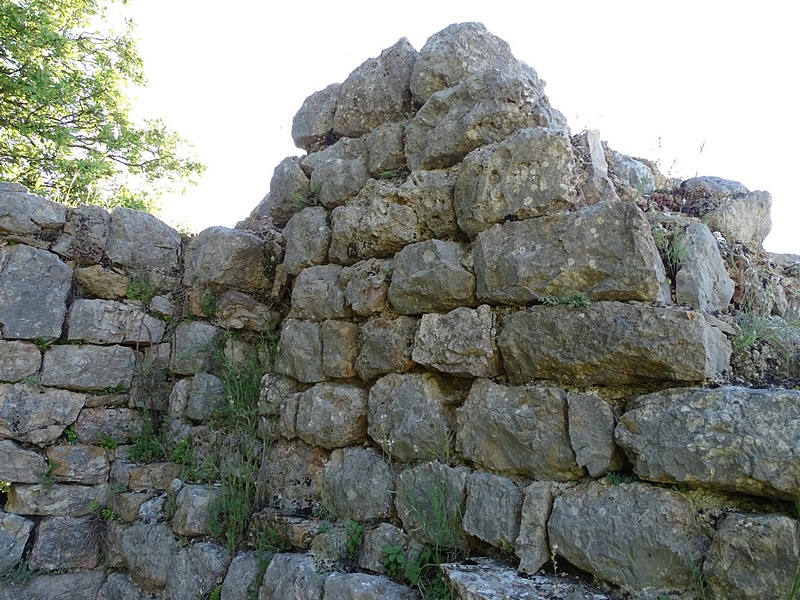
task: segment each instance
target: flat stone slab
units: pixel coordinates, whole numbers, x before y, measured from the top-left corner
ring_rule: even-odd
[[[116,345],[109,346],[79,345],[55,345],[45,352],[41,380],[42,385],[78,390],[100,390],[112,388],[124,391],[130,388],[134,372],[135,352],[132,348]]]
[[[0,384],[0,437],[9,438],[22,442],[27,442],[39,445],[45,445],[57,439],[69,425],[75,421],[86,400],[86,395],[65,390],[44,388],[22,384]]]

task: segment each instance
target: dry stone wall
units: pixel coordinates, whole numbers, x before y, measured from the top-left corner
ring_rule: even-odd
[[[236,229],[212,227],[187,240],[153,216],[124,209],[66,208],[5,182],[0,187],[0,599],[338,599],[638,597],[794,598],[800,585],[800,533],[795,505],[800,497],[800,337],[797,321],[800,256],[765,254],[760,246],[769,230],[770,195],[715,176],[669,182],[652,163],[613,152],[593,131],[572,135],[563,116],[550,105],[537,73],[480,24],[465,22],[436,33],[418,53],[404,39],[305,101],[292,124],[292,136],[306,156],[286,158],[275,170],[268,195]]]

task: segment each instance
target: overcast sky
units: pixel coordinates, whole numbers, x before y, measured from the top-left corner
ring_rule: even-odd
[[[602,139],[621,152],[658,161],[664,174],[675,177],[711,175],[737,180],[752,190],[769,190],[773,197],[773,231],[765,245],[769,251],[800,253],[800,208],[796,192],[796,143],[800,138],[796,91],[800,44],[791,3],[767,1],[746,4],[709,1],[634,2],[560,1],[406,1],[392,4],[359,1],[280,3],[232,0],[222,3],[205,0],[132,0],[128,13],[133,17],[149,81],[148,89],[138,91],[137,112],[161,118],[191,142],[209,168],[199,184],[182,197],[165,199],[162,217],[197,230],[213,225],[231,226],[245,217],[267,192],[274,167],[285,157],[304,153],[293,146],[290,134],[292,118],[307,96],[331,83],[343,81],[354,68],[405,36],[418,51],[429,36],[454,22],[479,21],[510,45],[514,55],[539,71],[552,105],[566,115],[574,134],[585,128],[599,129]]]

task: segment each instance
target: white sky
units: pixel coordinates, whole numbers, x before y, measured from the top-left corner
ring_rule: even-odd
[[[331,83],[343,81],[354,68],[405,36],[418,51],[429,36],[454,22],[479,21],[510,45],[516,57],[530,64],[546,82],[551,104],[567,116],[573,133],[592,127],[617,151],[658,161],[664,174],[675,177],[714,175],[739,181],[752,190],[769,190],[773,197],[773,232],[764,244],[769,251],[800,253],[800,240],[795,232],[800,221],[800,206],[796,194],[796,143],[800,138],[800,123],[796,115],[800,46],[792,3],[784,1],[741,2],[700,0],[659,2],[528,0],[524,2],[411,0],[395,3],[348,1],[259,2],[255,0],[133,0],[127,11],[134,19],[150,86],[138,92],[137,111],[161,119],[191,142],[209,171],[185,196],[164,199],[163,219],[199,230],[212,225],[230,226],[245,217],[267,192],[273,169],[284,157],[304,153],[292,145],[291,120],[307,96]]]

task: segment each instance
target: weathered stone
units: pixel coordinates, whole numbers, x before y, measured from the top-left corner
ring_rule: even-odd
[[[355,364],[358,353],[359,330],[357,324],[343,321],[327,320],[321,324],[321,331],[323,347],[322,362],[323,373],[327,377],[341,379],[354,378],[357,374]]]
[[[450,388],[444,380],[432,374],[400,374],[390,373],[377,381],[370,390],[368,408],[368,431],[371,438],[381,446],[386,453],[402,461],[448,456],[451,443],[454,417],[452,408],[447,405],[459,402],[463,397],[461,393]]]
[[[641,478],[661,482],[697,484],[707,487],[773,497],[792,499],[800,497],[800,390],[762,390],[731,387],[712,389],[676,388],[642,396],[636,399],[620,420],[616,433],[617,440],[633,463],[635,471]]]
[[[35,344],[21,341],[12,341],[0,340],[0,381],[9,382],[17,382],[37,372],[41,365],[42,359],[41,352]]]
[[[95,569],[91,571],[83,571],[36,576],[27,583],[15,584],[8,584],[8,588],[0,587],[0,600],[96,600],[98,592],[105,579],[106,573],[104,569]]]
[[[493,377],[502,372],[501,358],[496,343],[497,319],[489,306],[483,305],[474,310],[465,307],[457,308],[444,315],[435,313],[423,315],[416,333],[412,358],[416,362],[430,368],[459,377]]]
[[[111,572],[98,593],[97,600],[158,600],[155,596],[140,589],[127,573],[119,572]]]
[[[315,322],[292,319],[288,319],[282,328],[275,365],[276,372],[296,379],[305,383],[317,383],[324,379],[322,368],[322,344],[321,325]]]
[[[299,394],[295,393],[286,397],[282,400],[278,416],[278,432],[284,439],[292,440],[297,438],[296,423],[297,411],[299,404]]]
[[[313,557],[305,554],[276,554],[269,563],[263,577],[263,582],[258,595],[258,600],[284,600],[290,598],[294,600],[322,600],[326,574],[317,571]]]
[[[266,246],[263,240],[252,233],[218,226],[214,226],[204,230],[192,238],[186,249],[183,283],[187,286],[199,286],[214,285],[225,286],[248,292],[256,292],[269,289],[272,283],[266,278],[267,266]]]
[[[299,111],[295,115],[292,122],[291,133],[295,146],[309,152],[316,146],[325,140],[328,136],[332,135],[334,116],[339,95],[341,84],[334,83],[306,98]]]
[[[524,491],[524,498],[521,510],[519,529],[519,535],[515,541],[515,553],[520,559],[518,570],[533,576],[546,562],[552,558],[547,536],[547,525],[551,512],[553,500],[553,485],[549,482],[540,481],[531,483]]]
[[[179,492],[176,499],[177,508],[172,521],[172,527],[174,532],[179,535],[192,537],[207,534],[211,507],[221,493],[221,488],[204,485],[186,485]]]
[[[13,568],[20,562],[29,537],[34,525],[34,522],[14,514],[4,512],[0,509],[0,576]]]
[[[149,315],[137,305],[98,299],[76,299],[70,308],[67,319],[69,340],[79,340],[86,343],[101,344],[110,344],[131,343],[148,345],[158,343],[164,335],[166,323]]]
[[[46,251],[22,244],[0,248],[0,336],[7,339],[38,339],[52,340],[60,337],[66,311],[66,301],[72,285],[72,270],[54,255]]]
[[[234,290],[228,290],[218,298],[215,315],[221,325],[228,329],[245,329],[253,331],[266,332],[273,331],[281,319],[281,314],[241,292]]]
[[[284,237],[286,241],[284,260],[284,266],[289,274],[296,275],[306,267],[324,264],[327,259],[328,247],[331,240],[331,230],[327,223],[327,211],[321,206],[311,206],[297,213],[289,220],[284,231]]]
[[[79,264],[99,264],[102,258],[109,238],[110,215],[103,207],[91,205],[85,205],[70,209],[67,220],[62,233],[58,240],[52,247],[52,251],[68,259],[74,260]]]
[[[606,158],[610,167],[612,178],[617,187],[620,198],[627,200],[635,200],[639,195],[647,194],[656,189],[656,182],[653,172],[643,160],[634,158],[610,149],[606,154]]]
[[[629,383],[660,381],[696,382],[711,378],[728,368],[731,346],[724,334],[697,312],[614,302],[598,302],[585,307],[573,308],[566,306],[535,306],[505,317],[498,342],[509,378],[514,383],[524,383],[534,379],[545,379],[574,384],[624,385]]]
[[[433,94],[406,126],[406,157],[409,170],[434,169],[452,166],[473,150],[502,140],[520,129],[534,127],[566,127],[564,117],[546,105],[540,84],[519,72],[484,70],[466,78],[458,84]]]
[[[258,591],[256,587],[261,563],[265,558],[262,553],[251,552],[238,554],[232,558],[231,562],[221,588],[221,596],[227,600],[250,600]]]
[[[47,386],[56,386],[74,390],[102,390],[108,388],[119,388],[127,390],[131,384],[134,372],[135,354],[133,349],[117,345],[108,346],[76,345],[55,345],[48,349],[44,355],[41,383]]]
[[[181,249],[181,238],[178,232],[151,214],[117,206],[111,214],[111,218],[108,243],[106,247],[106,255],[114,264],[143,270],[150,273],[170,274],[177,268]]]
[[[332,147],[331,149],[318,153],[310,179],[310,186],[313,199],[308,203],[317,202],[327,209],[332,209],[342,205],[358,194],[369,178],[365,156],[361,155],[345,158],[337,156],[336,148]],[[358,145],[363,145],[360,139]]]
[[[292,293],[292,306],[291,317],[316,321],[330,319],[350,317],[350,309],[345,300],[344,287],[339,279],[342,267],[335,265],[321,265],[307,268],[300,272],[295,281]]]
[[[184,321],[177,326],[173,338],[173,352],[170,364],[171,370],[178,374],[189,375],[201,372],[215,372],[218,362],[218,347],[222,333],[222,329],[200,321]]]
[[[393,507],[394,476],[392,470],[378,451],[372,448],[351,448],[333,450],[325,471],[324,480],[325,497],[330,507],[338,518],[361,522],[371,520],[390,518]]]
[[[50,515],[76,517],[88,515],[91,511],[90,507],[94,501],[101,505],[105,504],[107,493],[107,486],[85,486],[56,484],[46,485],[39,484],[31,485],[17,484],[11,487],[5,507],[5,511],[25,515]]]
[[[579,180],[578,185],[584,200],[589,204],[595,204],[607,200],[619,200],[609,174],[605,151],[598,130],[585,130],[571,139],[576,155],[577,172]]]
[[[105,449],[99,446],[81,445],[60,445],[47,448],[47,456],[52,477],[57,481],[64,483],[76,483],[88,485],[108,483],[110,470],[110,466]]]
[[[295,429],[297,436],[310,445],[332,449],[360,442],[365,438],[367,425],[367,391],[361,387],[351,384],[320,383],[299,394]]]
[[[791,590],[795,590],[800,572],[800,534],[796,520],[782,515],[750,514],[729,513],[723,518],[713,538],[710,550],[703,566],[704,575],[711,592],[717,596],[733,600],[744,600],[756,598],[767,600],[780,600],[791,596]]]
[[[29,566],[32,570],[91,569],[98,565],[99,557],[100,528],[102,524],[89,517],[76,518],[66,517],[50,517],[42,520],[37,527],[37,534],[30,553]]]
[[[67,210],[65,206],[29,193],[25,187],[21,186],[11,188],[7,187],[0,189],[0,235],[33,235],[45,232],[57,231],[63,227],[66,221]]]
[[[259,488],[268,505],[296,512],[308,512],[321,502],[322,484],[328,453],[322,449],[310,447],[301,442],[276,441],[270,448],[268,458],[261,462],[258,479]]]
[[[165,595],[172,600],[196,600],[215,588],[225,575],[226,568],[230,560],[230,555],[226,549],[215,544],[204,542],[200,542],[180,549],[166,575]]]
[[[559,481],[566,481],[583,477],[583,470],[576,464],[567,429],[567,393],[560,388],[531,386],[510,387],[496,384],[486,379],[479,379],[474,382],[464,405],[456,410],[458,426],[455,446],[462,455],[479,467],[499,473]]]
[[[436,238],[449,238],[458,236],[459,231],[453,201],[456,169],[425,171],[420,170],[412,172],[402,184],[393,188],[389,194],[397,197],[399,202],[411,208],[417,216],[418,223],[421,230],[421,239]]]
[[[109,498],[109,506],[123,523],[132,523],[139,517],[140,509],[144,503],[148,502],[154,497],[154,493],[150,492],[123,492],[112,494]]]
[[[167,493],[161,493],[142,502],[138,510],[138,518],[145,523],[154,523],[166,521],[166,513]]]
[[[225,388],[223,382],[215,376],[207,373],[198,373],[192,377],[188,390],[187,407],[184,415],[192,420],[204,422],[211,418],[214,413],[224,405],[226,398]]]
[[[676,296],[677,302],[705,312],[716,312],[727,308],[734,293],[735,285],[728,274],[718,248],[716,240],[706,225],[702,223],[693,223],[688,225],[679,239],[679,243],[686,246],[686,258],[682,261],[676,276]]]
[[[577,464],[587,470],[592,477],[600,477],[606,473],[619,470],[623,465],[623,454],[614,441],[615,416],[612,407],[603,399],[593,393],[568,393],[567,399],[568,404],[569,437],[571,446],[575,452]]]
[[[750,192],[749,190],[739,182],[718,177],[712,176],[702,176],[684,180],[680,186],[681,193],[686,197],[687,202],[694,204],[703,199],[710,199],[717,200],[734,197],[742,196]]]
[[[287,511],[268,508],[252,515],[250,521],[250,527],[248,533],[256,539],[264,535],[261,539],[272,540],[276,537],[290,547],[304,550],[308,549],[316,535],[326,526],[331,525],[322,519],[294,516]]]
[[[555,499],[548,525],[548,533],[552,551],[579,568],[631,591],[652,588],[659,590],[688,591],[693,583],[692,564],[699,566],[709,542],[696,523],[696,512],[682,493],[637,483],[610,486],[589,482],[567,490]]]
[[[174,422],[184,417],[188,404],[189,392],[193,378],[189,377],[178,380],[175,384],[170,392],[168,401],[169,403],[168,415]]]
[[[459,172],[454,194],[454,204],[459,226],[472,239],[493,224],[510,219],[516,220],[537,217],[570,207],[575,201],[575,162],[570,141],[565,133],[544,128],[528,128],[518,131],[500,143],[475,150],[466,156]]]
[[[466,488],[469,471],[466,467],[451,467],[439,462],[429,462],[403,471],[397,478],[397,492],[395,504],[404,529],[414,538],[423,543],[435,545],[440,548],[468,548],[467,539],[462,528],[462,516],[465,512]]]
[[[92,265],[85,267],[80,267],[75,270],[75,279],[84,291],[86,295],[103,299],[115,299],[124,297],[127,293],[129,282],[128,277],[109,268],[105,268],[100,265]]]
[[[352,72],[341,86],[333,121],[334,134],[341,136],[354,137],[362,136],[385,122],[397,120],[398,116],[411,111],[413,107],[410,94],[409,83],[413,66],[417,53],[406,38],[401,38],[395,45],[382,51],[379,57],[369,59]]]
[[[143,415],[139,412],[126,408],[119,408],[113,409],[99,408],[91,409],[87,408],[81,411],[76,422],[75,431],[81,443],[99,445],[106,441],[111,440],[118,444],[130,443],[135,440],[141,435],[144,421]]]
[[[47,472],[48,468],[47,463],[42,455],[31,450],[27,450],[10,440],[0,440],[0,456],[4,457],[0,463],[0,482],[37,483],[43,473]]]
[[[137,523],[129,527],[123,534],[121,542],[121,552],[131,577],[140,587],[147,591],[155,591],[166,586],[168,574],[179,552],[179,548],[171,530],[166,524],[141,524]]]
[[[386,574],[385,558],[386,554],[384,550],[387,546],[396,546],[402,550],[402,554],[406,558],[416,550],[421,550],[421,545],[416,542],[410,544],[408,537],[403,530],[389,523],[382,522],[372,529],[367,529],[363,532],[362,543],[358,559],[359,565],[362,569],[381,574]]]
[[[64,390],[49,389],[21,384],[0,384],[0,437],[13,439],[43,446],[57,439],[70,424],[74,422],[85,402],[86,395]]]
[[[373,314],[382,312],[388,308],[388,298],[387,294],[393,271],[393,260],[368,259],[342,269],[339,278],[340,282],[345,286],[345,296],[347,304],[351,306],[353,313],[359,316],[369,316]]]
[[[400,373],[409,370],[414,364],[411,359],[414,337],[417,328],[418,320],[407,316],[402,316],[395,319],[385,319],[381,318],[368,320],[361,328],[359,352],[356,361],[356,367],[359,377],[363,380],[368,381],[392,372]]]
[[[417,600],[421,597],[417,591],[393,581],[387,577],[371,574],[355,572],[351,573],[333,573],[325,579],[323,600]]]
[[[387,122],[375,128],[364,137],[367,153],[367,168],[371,176],[378,178],[394,176],[405,164],[405,158],[403,140],[404,126],[400,123]],[[390,119],[396,119],[399,115],[391,115]]]
[[[523,495],[511,479],[481,472],[474,472],[468,477],[466,507],[463,519],[464,532],[503,550],[513,549],[519,533],[521,511],[523,503]]]
[[[298,391],[296,382],[286,377],[274,373],[268,372],[262,377],[260,385],[260,394],[258,406],[260,415],[279,416],[281,404],[284,399]]]
[[[409,245],[402,249],[396,256],[391,283],[388,290],[388,297],[394,308],[405,314],[419,314],[429,312],[447,311],[462,306],[471,306],[475,304],[475,275],[466,267],[468,255],[459,243],[430,240]]]
[[[275,168],[270,183],[270,191],[259,206],[250,215],[258,214],[259,216],[270,217],[275,227],[284,228],[299,209],[297,198],[306,198],[310,190],[309,176],[301,169],[301,157],[292,156],[284,158]]]
[[[575,212],[545,216],[541,218],[495,225],[479,234],[473,250],[478,299],[483,302],[525,306],[546,296],[560,297],[582,292],[593,300],[648,301],[668,300],[663,283],[666,277],[662,263],[650,231],[650,226],[639,208],[630,203],[604,202]]]
[[[133,491],[137,491],[153,489],[165,490],[170,488],[173,480],[180,474],[181,466],[178,464],[170,462],[163,462],[161,463],[153,463],[134,467],[130,470],[128,487]]]
[[[740,243],[751,249],[758,250],[771,229],[771,223],[770,214],[772,202],[771,194],[765,191],[754,191],[744,196],[726,200],[717,208],[702,215],[710,230],[721,232],[729,243]]]

